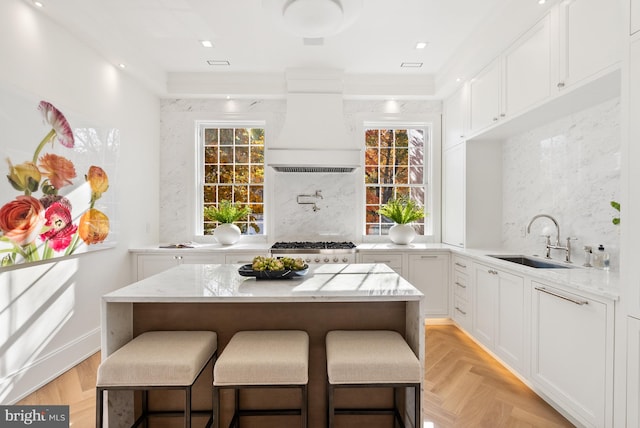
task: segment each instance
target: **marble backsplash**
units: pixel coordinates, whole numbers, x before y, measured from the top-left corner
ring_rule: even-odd
[[[194,216],[195,197],[193,187],[193,172],[195,120],[267,120],[268,138],[276,138],[284,122],[286,111],[286,100],[243,99],[237,100],[203,99],[167,99],[161,101],[160,148],[160,227],[159,234],[161,242],[182,242],[194,240],[194,226],[191,220]],[[361,216],[358,190],[362,177],[362,170],[357,170],[352,174],[284,173],[267,174],[266,193],[272,195],[273,205],[267,212],[272,217],[267,219],[270,243],[277,240],[343,240],[361,241],[362,230],[358,222]],[[398,101],[344,100],[344,114],[346,130],[356,137],[361,120],[379,120],[390,117],[409,118],[413,121],[429,115],[439,115],[441,111],[441,101]],[[322,191],[323,199],[318,200],[318,210],[314,212],[311,205],[299,205],[296,200],[297,194],[313,194],[317,189]]]
[[[616,98],[583,111],[568,116],[505,140],[503,146],[503,245],[506,249],[529,254],[544,254],[545,242],[541,235],[544,230],[555,240],[555,229],[551,221],[544,219],[537,219],[532,226],[530,234],[525,234],[526,226],[534,215],[544,213],[553,216],[560,225],[561,245],[567,237],[577,238],[571,244],[573,253],[572,260],[577,264],[584,263],[584,246],[592,246],[594,250],[601,243],[611,255],[611,269],[617,269],[619,257],[619,226],[612,225],[612,219],[619,213],[609,206],[611,200],[619,201],[621,161],[620,99]],[[563,251],[553,250],[552,258],[561,260],[564,256]]]

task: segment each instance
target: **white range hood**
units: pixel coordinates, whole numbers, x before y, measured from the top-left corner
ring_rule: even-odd
[[[358,146],[353,135],[349,133],[345,125],[343,112],[342,73],[335,71],[311,71],[287,71],[287,113],[281,132],[267,149],[265,162],[277,171],[286,172],[353,172],[361,164],[361,150]]]

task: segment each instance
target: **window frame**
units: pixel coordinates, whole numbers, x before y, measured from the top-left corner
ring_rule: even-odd
[[[261,120],[236,118],[238,119],[225,119],[195,120],[194,132],[195,142],[194,147],[195,151],[194,156],[194,168],[193,203],[195,211],[192,217],[193,221],[192,225],[193,229],[194,242],[213,243],[217,242],[213,235],[204,235],[204,219],[203,215],[204,199],[204,130],[208,128],[260,128],[264,130],[265,140],[264,150],[265,154],[265,160],[263,164],[265,171],[263,185],[263,234],[259,235],[241,235],[240,241],[249,243],[253,242],[258,243],[264,243],[267,239],[268,229],[267,225],[268,217],[268,185],[266,155],[266,151],[268,135],[267,120]]]
[[[365,138],[366,129],[396,129],[419,128],[425,129],[426,140],[424,156],[427,161],[425,165],[424,183],[426,196],[425,209],[428,214],[425,224],[425,234],[416,236],[413,243],[441,243],[441,155],[442,151],[441,132],[441,114],[433,115],[387,115],[380,117],[361,117],[359,121],[358,137],[362,148],[360,179],[359,189],[361,202],[360,207],[359,225],[361,240],[364,243],[390,242],[388,235],[366,235],[366,184],[364,178],[364,154],[366,149]],[[426,233],[430,227],[430,234]]]

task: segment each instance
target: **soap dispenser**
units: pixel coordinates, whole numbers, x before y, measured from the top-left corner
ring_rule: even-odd
[[[600,244],[597,250],[593,255],[593,266],[597,268],[605,270],[609,270],[610,266],[610,256],[608,252],[606,252],[604,246]]]

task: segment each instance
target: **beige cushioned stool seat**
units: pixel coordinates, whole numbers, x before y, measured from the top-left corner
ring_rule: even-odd
[[[107,387],[124,386],[174,386],[191,385],[217,349],[217,336],[215,332],[205,331],[152,331],[141,334],[110,355],[99,367],[97,377],[97,386]]]
[[[265,331],[241,331],[236,333],[224,349],[214,368],[214,386],[237,385],[302,385],[308,383],[308,357],[309,340],[307,332],[294,330],[267,330]]]
[[[327,371],[329,384],[382,384],[421,383],[421,369],[419,361],[402,336],[394,331],[342,331],[338,330],[329,332],[326,337]]]

